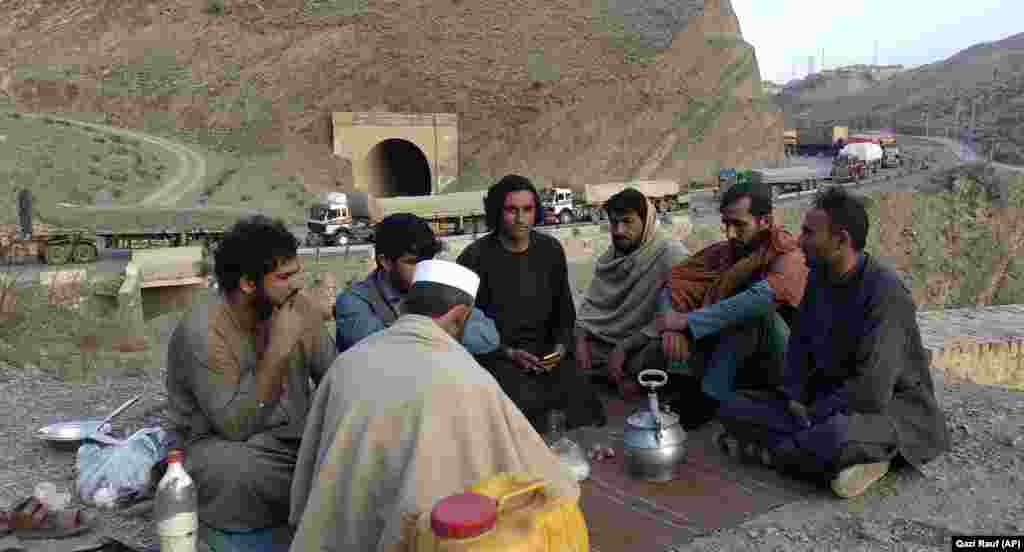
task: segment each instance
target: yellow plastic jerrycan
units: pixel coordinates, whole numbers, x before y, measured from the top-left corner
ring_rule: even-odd
[[[463,493],[450,496],[438,501],[430,512],[423,513],[418,521],[414,552],[589,552],[589,535],[584,518],[576,500],[555,496],[547,491],[547,482],[516,473],[504,473],[472,485]]]

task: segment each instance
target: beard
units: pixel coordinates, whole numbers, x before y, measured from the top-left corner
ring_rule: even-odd
[[[613,244],[616,250],[623,255],[627,255],[635,251],[639,245],[638,241],[630,240],[626,238],[613,239]]]
[[[275,306],[265,289],[261,286],[253,300],[253,306],[259,321],[265,321],[270,319],[273,314]]]
[[[737,260],[745,257],[752,253],[756,248],[757,243],[753,241],[748,243],[735,239],[730,239],[730,245]]]

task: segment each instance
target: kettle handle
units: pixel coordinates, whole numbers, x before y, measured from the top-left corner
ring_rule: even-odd
[[[640,385],[648,388],[652,390],[664,386],[668,380],[668,374],[663,370],[651,368],[643,370],[638,374],[637,379]],[[645,376],[653,376],[659,376],[655,381],[645,381]]]
[[[527,494],[543,490],[547,486],[547,482],[542,479],[537,479],[527,483],[523,487],[508,492],[497,498],[497,511],[500,512],[505,509],[509,500]]]

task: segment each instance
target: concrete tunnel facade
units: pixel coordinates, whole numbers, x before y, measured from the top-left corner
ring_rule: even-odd
[[[458,176],[459,159],[458,150],[458,120],[456,114],[413,114],[382,112],[335,112],[332,117],[334,154],[351,162],[354,189],[366,192],[377,197],[414,196],[430,195],[443,192]]]

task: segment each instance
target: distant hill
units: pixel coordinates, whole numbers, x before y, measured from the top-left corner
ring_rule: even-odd
[[[455,112],[460,115],[461,190],[489,185],[500,175],[517,170],[545,183],[580,187],[588,183],[640,178],[706,179],[721,164],[738,165],[781,157],[782,113],[762,96],[756,52],[744,39],[730,0],[658,0],[635,2],[552,0],[445,0],[429,2],[354,0],[243,0],[220,2],[189,0],[67,0],[0,3],[0,102],[28,110],[111,114],[109,123],[179,138],[241,155],[277,155],[275,171],[299,175],[310,191],[350,187],[350,169],[331,154],[331,111]]]
[[[999,41],[974,45],[942,61],[899,72],[884,80],[870,77],[870,73],[852,72],[845,75],[815,75],[788,85],[777,98],[788,123],[799,117],[817,121],[838,120],[859,128],[901,127],[919,131],[924,129],[926,113],[932,129],[947,127],[954,133],[970,124],[974,101],[978,147],[986,155],[993,144],[1000,143],[995,155],[999,161],[1024,165],[1024,32]]]

